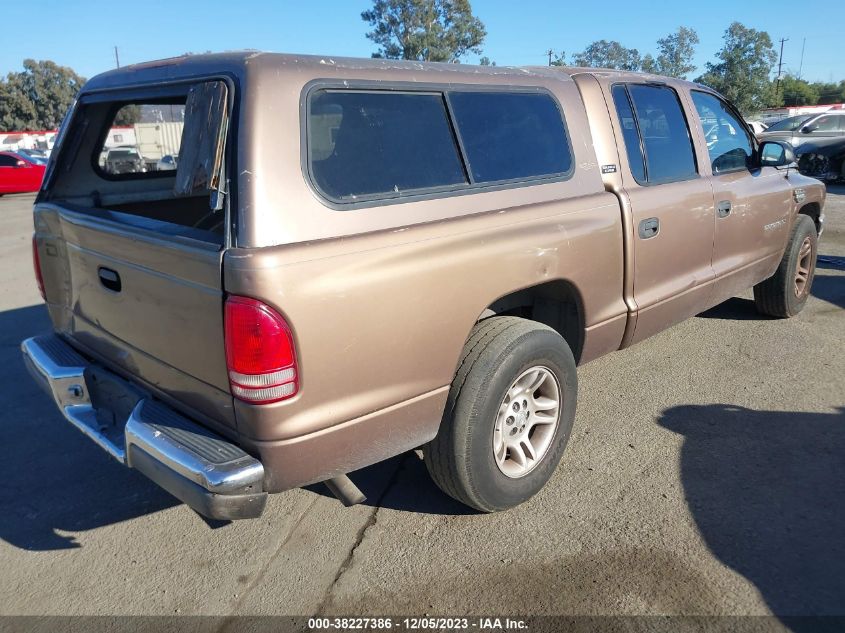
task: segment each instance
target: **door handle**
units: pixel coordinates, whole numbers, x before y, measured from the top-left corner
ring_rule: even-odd
[[[724,218],[729,216],[732,209],[732,205],[731,201],[728,200],[724,201],[719,201],[717,208],[718,218]]]
[[[103,267],[98,267],[98,274],[101,284],[107,289],[113,292],[120,292],[122,288],[121,280],[119,274],[115,271],[111,269]]]
[[[648,239],[655,236],[659,233],[659,218],[649,218],[642,220],[639,224],[639,237],[642,239]]]

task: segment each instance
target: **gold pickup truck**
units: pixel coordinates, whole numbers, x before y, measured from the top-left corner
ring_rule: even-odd
[[[576,415],[576,366],[639,341],[753,286],[759,311],[779,317],[795,316],[808,299],[823,220],[825,186],[796,172],[790,145],[757,141],[733,105],[707,87],[654,75],[585,68],[508,68],[249,53],[182,57],[123,68],[94,77],[84,86],[62,127],[35,205],[33,251],[36,273],[55,331],[21,343],[29,370],[55,400],[65,418],[117,460],[140,471],[205,516],[221,519],[257,517],[271,493],[323,480],[347,504],[361,499],[347,473],[420,446],[432,478],[447,494],[480,511],[503,510],[525,501],[543,487],[561,458]],[[115,147],[134,148],[150,168],[114,174],[102,159]],[[155,124],[156,143],[135,139],[133,130]],[[178,157],[176,169],[157,169],[162,155]]]

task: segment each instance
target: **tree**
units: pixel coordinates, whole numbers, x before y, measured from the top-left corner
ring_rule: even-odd
[[[810,85],[819,95],[818,103],[823,105],[845,102],[845,80],[841,80],[838,84],[831,82],[815,82]]]
[[[363,12],[360,17],[374,29],[365,36],[381,47],[372,57],[426,61],[456,62],[469,52],[481,54],[481,46],[486,36],[486,30],[482,22],[472,14],[469,0],[374,0],[372,9]]]
[[[495,61],[491,61],[489,57],[485,56],[484,56],[480,58],[479,63],[482,66],[496,66],[496,62]]]
[[[695,47],[699,42],[699,38],[695,30],[681,26],[673,33],[657,41],[659,52],[655,60],[649,53],[643,58],[642,67],[644,71],[683,79],[696,68],[691,62],[695,52]]]
[[[5,80],[0,80],[0,128],[7,130],[23,130],[56,129],[85,80],[68,67],[60,66],[49,60],[41,61],[27,59],[23,61],[24,72],[10,72]]]
[[[114,125],[121,126],[126,126],[133,125],[141,121],[142,113],[141,106],[137,104],[130,104],[122,107],[117,113],[114,120]]]
[[[549,66],[566,66],[565,55],[565,51],[562,51],[558,54],[551,50],[550,55],[550,59]],[[553,58],[551,57],[553,54]]]
[[[707,71],[695,81],[706,85],[720,92],[730,100],[745,114],[749,114],[770,104],[773,100],[773,91],[769,76],[777,58],[770,36],[766,32],[750,29],[735,21],[727,29],[724,36],[725,44],[717,55],[718,63],[708,62],[706,66]]]
[[[619,42],[613,41],[600,40],[592,43],[582,52],[574,55],[572,64],[579,66],[595,67],[637,71],[642,67],[642,60],[638,50],[625,48]]]
[[[37,117],[34,103],[25,94],[19,78],[11,73],[7,79],[0,78],[0,130],[7,131],[15,131],[29,129],[33,130],[39,127],[35,123]]]
[[[816,105],[819,101],[819,91],[815,85],[787,74],[781,79],[779,87],[776,84],[777,97],[775,105],[795,106],[800,105]]]

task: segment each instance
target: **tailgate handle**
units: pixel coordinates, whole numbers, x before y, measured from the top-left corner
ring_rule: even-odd
[[[122,287],[120,276],[117,272],[111,269],[103,267],[98,267],[98,273],[101,284],[107,289],[114,292],[120,292]]]

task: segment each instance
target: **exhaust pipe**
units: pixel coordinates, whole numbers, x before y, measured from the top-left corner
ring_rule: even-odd
[[[324,482],[326,486],[332,493],[339,500],[347,507],[359,504],[366,501],[366,497],[358,487],[345,475],[341,475]]]

